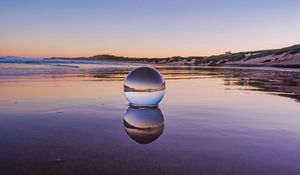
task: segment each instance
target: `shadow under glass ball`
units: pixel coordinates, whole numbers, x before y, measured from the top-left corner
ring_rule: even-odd
[[[165,82],[162,76],[158,71],[153,68],[146,66],[148,67],[139,67],[130,72],[127,76],[124,83],[124,89],[125,95],[131,106],[149,106],[149,107],[158,105],[164,96],[165,90]]]
[[[147,144],[152,142],[159,138],[162,133],[163,133],[164,125],[164,118],[162,113],[160,109],[158,108],[135,108],[129,107],[131,108],[128,108],[123,120],[124,127],[126,132],[132,139],[138,143],[143,144]]]

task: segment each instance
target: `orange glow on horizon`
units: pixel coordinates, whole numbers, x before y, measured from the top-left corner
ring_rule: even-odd
[[[163,48],[153,49],[153,51],[147,50],[135,49],[137,50],[127,48],[119,49],[118,48],[114,49],[106,49],[100,50],[102,49],[86,48],[66,48],[62,47],[58,48],[46,48],[42,46],[38,47],[19,47],[3,48],[5,47],[0,48],[0,56],[4,57],[7,56],[25,57],[36,58],[62,57],[88,57],[98,55],[107,54],[111,55],[128,57],[147,58],[160,58],[178,56],[186,57],[187,56],[207,56],[223,54],[227,51],[238,52],[251,51],[269,49],[274,49],[287,47],[298,43],[296,42],[294,43],[284,43],[280,45],[275,45],[271,47],[267,47],[262,48],[258,46],[257,48],[247,49],[243,48],[227,49],[222,48],[220,49],[201,49],[197,50],[196,48],[191,48],[190,50],[186,49],[168,49],[164,50]]]
[[[8,51],[4,52],[0,52],[0,56],[11,56],[22,57],[39,58],[60,57],[88,57],[92,56],[105,54],[117,56],[131,57],[144,58],[160,58],[178,56],[183,56],[181,57],[190,56],[207,56],[225,53],[223,51],[215,52],[211,51],[191,52],[182,53],[178,52],[159,52],[153,53],[147,52],[143,53],[141,52],[119,51],[83,51],[75,50],[73,51],[57,51],[59,52],[52,51],[54,52],[46,51],[18,51],[20,52],[14,51],[10,52]]]

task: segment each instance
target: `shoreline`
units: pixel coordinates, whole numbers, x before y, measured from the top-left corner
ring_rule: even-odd
[[[186,57],[178,56],[159,58],[151,58],[143,57],[145,58],[119,56],[104,54],[87,57],[55,57],[35,59],[33,58],[11,57],[0,57],[0,63],[58,63],[63,64],[68,63],[73,64],[71,63],[95,64],[106,63],[104,62],[119,64],[148,64],[156,66],[160,65],[175,66],[205,66],[214,67],[219,66],[242,67],[267,67],[290,68],[300,68],[300,44],[283,48],[267,50],[249,51],[233,53],[229,52],[225,52],[224,54],[208,56],[188,56]]]

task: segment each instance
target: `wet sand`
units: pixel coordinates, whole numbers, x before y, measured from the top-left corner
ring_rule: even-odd
[[[144,111],[140,109],[131,109],[128,105],[123,92],[123,79],[132,68],[131,66],[95,65],[80,65],[66,67],[34,64],[0,64],[0,174],[111,174],[265,174],[300,174],[300,152],[300,73],[291,69],[275,69],[270,70],[256,69],[189,68],[185,67],[157,67],[166,79],[166,94],[158,110],[151,111]],[[146,125],[152,126],[148,130],[140,127]],[[140,120],[129,118],[136,115]]]

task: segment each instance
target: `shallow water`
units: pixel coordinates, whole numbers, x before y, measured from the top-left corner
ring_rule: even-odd
[[[272,174],[300,174],[300,71],[291,69],[263,69],[217,68],[157,67],[166,80],[165,96],[158,109],[148,110],[130,108],[123,93],[123,82],[126,75],[134,67],[126,65],[90,65],[60,66],[45,64],[0,64],[0,174],[154,174]]]

